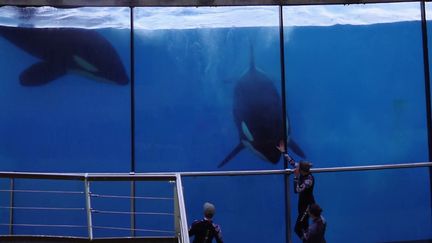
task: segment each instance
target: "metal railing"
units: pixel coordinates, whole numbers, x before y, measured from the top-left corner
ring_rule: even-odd
[[[130,231],[148,233],[164,234],[162,236],[140,237],[132,237],[139,238],[163,238],[172,239],[176,238],[181,243],[189,243],[188,229],[181,177],[179,174],[169,173],[162,173],[154,174],[150,173],[140,174],[131,174],[121,173],[117,174],[65,173],[39,173],[17,172],[0,172],[0,178],[5,178],[10,179],[11,187],[0,192],[6,193],[10,193],[10,202],[9,207],[0,205],[0,209],[9,209],[9,223],[0,223],[0,226],[7,226],[10,234],[2,236],[24,236],[14,233],[14,227],[49,228],[64,228],[87,229],[87,238],[90,240],[97,239],[93,230]],[[113,195],[108,195],[93,193],[91,189],[91,182],[105,181],[109,182],[120,181],[168,182],[170,184],[175,184],[174,189],[174,197],[135,196]],[[116,226],[109,226],[95,225],[93,216],[96,214],[156,216],[166,216],[173,217],[176,226],[174,230],[155,229],[139,229],[131,228]],[[119,199],[166,200],[172,201],[174,205],[174,212],[132,212],[109,210],[97,210],[92,204],[92,198],[111,199]],[[18,223],[14,222],[14,212],[18,210],[51,211],[80,211],[85,212],[86,221],[87,225],[28,223]],[[14,205],[15,193],[56,194],[63,198],[66,195],[77,195],[85,198],[85,207],[64,207],[58,206],[54,207],[44,206],[18,206]],[[14,185],[18,179],[43,180],[82,181],[84,184],[84,191],[39,190],[31,189],[17,190]],[[75,237],[68,235],[54,235],[60,237]],[[131,238],[129,237],[113,237],[116,238]],[[51,195],[50,199],[56,196]],[[42,236],[47,234],[39,234]]]
[[[87,228],[87,238],[91,240],[95,239],[94,234],[94,229],[121,230],[127,230],[173,233],[180,243],[189,243],[187,218],[182,185],[182,177],[234,176],[286,175],[293,174],[293,169],[283,169],[281,170],[256,170],[234,171],[212,171],[190,172],[164,173],[166,172],[150,173],[135,173],[131,174],[123,173],[42,173],[20,172],[0,172],[0,178],[7,178],[11,180],[11,185],[10,189],[4,190],[0,190],[0,192],[10,192],[10,201],[11,203],[9,207],[1,207],[1,209],[8,208],[10,211],[10,220],[9,224],[2,224],[9,227],[9,236],[18,236],[13,232],[14,226],[33,227],[52,227]],[[174,197],[170,198],[144,197],[134,196],[134,199],[172,199],[174,204],[174,213],[121,212],[102,210],[97,210],[92,207],[92,197],[111,198],[124,198],[129,199],[129,196],[109,195],[96,194],[91,192],[91,182],[98,181],[166,181],[175,183],[174,190]],[[118,227],[96,226],[92,217],[96,213],[128,214],[145,215],[163,215],[174,216],[174,221],[175,227],[174,231],[139,229],[133,229]],[[76,210],[85,211],[87,225],[52,225],[18,224],[13,221],[14,210]],[[20,207],[13,205],[14,193],[31,193],[67,194],[85,196],[85,208],[37,207]],[[76,191],[34,190],[18,190],[13,187],[17,179],[36,179],[59,180],[76,180],[84,182],[84,192]],[[432,162],[419,162],[413,163],[377,165],[354,166],[319,168],[315,168],[311,170],[314,173],[344,172],[359,171],[402,169],[426,167],[432,167]]]
[[[418,162],[414,163],[389,164],[383,165],[375,165],[353,166],[338,167],[318,168],[312,168],[311,171],[313,173],[336,172],[361,171],[376,170],[399,169],[413,168],[426,167],[432,167],[432,162]],[[283,169],[281,170],[255,170],[233,171],[224,171],[192,172],[182,172],[180,173],[182,177],[190,177],[213,176],[235,176],[258,175],[270,175],[285,174],[289,175],[293,173],[295,169]]]

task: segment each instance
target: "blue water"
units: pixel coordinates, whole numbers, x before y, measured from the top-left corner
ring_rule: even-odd
[[[298,27],[286,29],[285,41],[287,112],[289,117],[290,135],[316,167],[415,162],[428,160],[421,36],[419,21],[363,26]],[[281,93],[279,34],[276,27],[174,30],[135,30],[135,143],[137,172],[218,170],[217,165],[238,143],[238,133],[232,114],[233,90],[237,81],[249,68],[252,44],[256,66],[272,80],[275,87]],[[41,87],[22,87],[18,81],[19,74],[37,60],[0,37],[0,71],[2,75],[0,86],[0,145],[1,170],[16,171],[83,172],[127,172],[131,169],[130,87],[104,83],[75,74],[69,74]],[[376,242],[432,238],[429,177],[427,168],[390,171],[318,174],[315,193],[329,223],[327,235],[328,242]],[[206,201],[214,202],[217,209],[215,221],[221,224],[226,242],[285,242],[285,223],[284,180],[282,176],[249,176],[251,177],[184,178],[185,198],[189,223],[201,217],[201,206]],[[244,149],[222,170],[265,169],[283,169],[283,163],[272,164],[261,159],[250,150]],[[129,30],[99,29],[100,33],[114,46],[126,68],[130,71]],[[94,192],[127,195],[131,189],[128,183],[97,182],[92,185]],[[137,187],[137,194],[172,197],[172,184],[142,184]],[[112,217],[98,214],[94,217],[95,224],[102,226],[130,227],[129,216]],[[100,210],[129,210],[129,201],[93,199],[94,207]],[[139,217],[136,228],[148,228],[151,220],[159,229],[173,229],[172,219]],[[136,211],[170,211],[170,203],[141,202]],[[53,190],[58,187],[82,191],[82,185],[65,183],[52,184],[39,182],[43,188]],[[86,224],[84,216],[70,213],[60,223]],[[74,207],[82,206],[82,197],[50,203]],[[36,222],[41,215],[16,214],[16,222]],[[127,236],[129,232],[97,230],[95,236]],[[291,221],[295,219],[297,195],[290,193]],[[29,205],[29,195],[16,197],[16,205]],[[86,236],[86,229],[71,230],[72,235]],[[20,189],[32,186],[32,182],[22,181],[17,185]],[[26,228],[18,228],[17,233],[39,233]],[[8,214],[5,210],[0,212],[2,222],[6,222]],[[45,230],[50,234],[62,234],[63,230]],[[7,194],[2,194],[0,202],[8,204]],[[34,202],[43,204],[46,198],[42,197]],[[42,223],[54,221],[47,216]],[[0,185],[4,188],[9,184],[3,180]],[[7,232],[7,227],[0,227],[0,232]]]
[[[308,158],[317,166],[337,166],[419,162],[428,160],[426,131],[424,85],[420,22],[403,22],[392,24],[380,24],[368,26],[358,26],[308,27],[295,29],[291,34],[291,41],[286,50],[287,102],[293,121],[297,123],[294,133],[300,134],[300,144],[305,144],[310,149],[306,151]],[[318,175],[316,195],[328,217],[329,223],[328,239],[337,242],[376,242],[431,238],[431,213],[428,174],[428,169],[411,169],[382,172],[363,172],[339,174],[334,173]]]

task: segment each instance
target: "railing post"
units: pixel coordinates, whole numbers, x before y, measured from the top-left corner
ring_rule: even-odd
[[[10,203],[9,220],[9,235],[13,235],[14,234],[13,230],[14,218],[14,183],[14,178],[10,178]]]
[[[180,216],[179,203],[177,189],[177,184],[176,182],[174,189],[174,215],[175,231],[177,238],[178,236],[179,242],[181,242],[180,239],[181,234],[180,233]]]
[[[182,243],[190,243],[189,238],[188,232],[188,228],[186,214],[184,199],[181,177],[180,173],[176,173],[176,189],[177,194],[176,197],[178,201],[177,201],[176,205],[178,205],[179,214],[179,218],[177,218],[179,222],[180,232],[180,238]]]
[[[88,236],[90,240],[93,240],[93,236],[92,219],[91,198],[90,197],[90,183],[88,180],[88,175],[86,172],[85,177],[84,183],[85,185],[85,190],[86,206],[87,218],[88,232]]]
[[[132,238],[136,237],[136,200],[135,202],[136,194],[136,181],[132,180],[134,181],[131,181],[131,197],[130,201],[131,205],[131,210],[130,208],[131,214],[130,218],[131,224],[131,236]],[[133,174],[132,172],[129,174]]]

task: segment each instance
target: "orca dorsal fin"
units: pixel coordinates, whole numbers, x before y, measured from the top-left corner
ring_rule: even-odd
[[[218,166],[218,168],[220,168],[224,166],[226,164],[241,151],[244,147],[243,143],[240,142],[226,157]]]

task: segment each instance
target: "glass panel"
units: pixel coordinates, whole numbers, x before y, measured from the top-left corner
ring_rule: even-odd
[[[25,179],[16,179],[14,190],[14,234],[19,235],[45,235],[74,236],[87,237],[87,224],[85,206],[84,187],[84,183],[80,181],[45,180]]]
[[[426,117],[420,14],[419,3],[404,3],[400,4],[371,4],[365,5],[284,7],[287,107],[293,128],[291,133],[305,152],[305,159],[312,161],[315,167],[419,162],[428,160]],[[426,239],[431,239],[431,206],[428,168],[404,171],[319,174],[315,189],[317,202],[322,205],[329,222],[327,242],[375,242]],[[297,196],[291,192],[293,213],[297,208]],[[295,222],[296,212],[291,218]],[[294,235],[295,243],[299,241]]]
[[[133,213],[135,216],[135,236],[140,237],[175,237],[174,216],[174,184],[167,181],[139,181],[135,182],[135,212],[131,207],[132,200],[131,191],[131,186],[132,182],[115,182],[100,181],[91,183],[92,199],[92,212],[94,231],[94,237],[132,237],[132,229],[131,222]]]
[[[429,179],[429,170],[425,168],[378,171],[348,172],[315,174],[315,200],[323,208],[323,216],[327,221],[326,242],[395,242],[431,239],[432,232]],[[297,214],[297,205],[298,195],[291,192],[291,202],[293,214],[290,221],[295,225]],[[297,237],[293,234],[294,242],[300,242]]]
[[[10,204],[10,194],[11,184],[10,179],[1,178],[0,181],[0,231],[0,235],[5,235],[9,234],[9,225],[8,227],[10,216],[10,208],[9,210]]]
[[[241,103],[236,96],[235,89],[241,89],[240,94],[266,108],[265,112],[270,112],[280,104],[280,76],[278,18],[278,7],[233,7],[226,8],[138,8],[135,15],[136,37],[136,75],[136,158],[138,171],[174,171],[217,170],[222,160],[239,144],[239,134],[247,139],[246,135],[260,139],[259,130],[235,120],[235,102]],[[197,219],[202,219],[202,207],[204,202],[211,201],[216,205],[217,211],[214,221],[221,225],[225,242],[285,242],[285,218],[283,184],[282,177],[252,177],[224,178],[184,178],[183,182],[189,226]],[[258,149],[251,146],[233,157],[222,169],[282,168],[283,164],[274,159],[275,165],[264,159],[260,158]],[[282,120],[280,107],[275,114],[271,114],[269,119],[276,119],[274,126],[280,126]],[[268,101],[276,98],[274,106],[268,107]],[[258,119],[262,117],[259,111],[251,117]],[[258,95],[255,87],[263,85]],[[253,65],[259,71],[251,72]],[[275,149],[277,142],[271,145],[271,149]],[[242,90],[242,82],[246,85]]]
[[[137,171],[185,171],[227,169],[251,169],[282,168],[284,163],[279,163],[280,155],[276,148],[282,135],[282,114],[280,92],[280,69],[278,15],[278,7],[231,7],[209,8],[136,8],[136,56],[136,109],[136,151]]]
[[[136,182],[136,227],[137,229],[136,236],[160,236],[171,237],[175,236],[174,211],[174,205],[175,201],[174,196],[174,191],[176,184],[165,181],[159,182]]]
[[[313,161],[316,167],[329,166],[401,163],[427,161],[427,136],[425,107],[420,14],[418,3],[404,3],[402,4],[371,4],[365,5],[288,7],[284,8],[285,38],[287,108],[292,126],[291,133],[305,153],[307,159]],[[303,18],[307,18],[308,22],[302,23]]]
[[[129,8],[96,8],[58,9],[47,7],[23,9],[3,6],[0,10],[0,71],[3,75],[0,87],[0,157],[2,170],[21,171],[54,171],[61,172],[92,171],[117,172],[130,170],[130,88],[129,83],[130,37],[129,24],[125,24],[129,19]]]
[[[127,237],[131,236],[131,204],[130,200],[131,192],[131,183],[122,181],[118,182],[114,181],[98,181],[92,182],[90,186],[92,194],[91,200],[92,212],[93,233],[95,238],[100,237]]]
[[[210,202],[214,204],[216,208],[216,212],[214,218],[214,222],[220,225],[223,237],[225,242],[286,242],[285,237],[285,202],[284,197],[283,176],[243,176],[239,177],[217,177],[183,178],[183,182],[188,221],[190,226],[196,220],[201,220],[203,217],[203,203]]]

